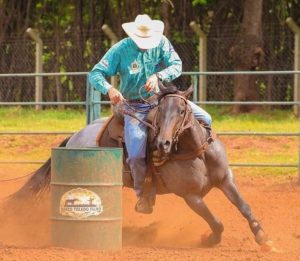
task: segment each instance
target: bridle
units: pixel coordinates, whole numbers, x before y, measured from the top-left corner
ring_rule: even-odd
[[[128,111],[123,111],[123,113],[131,116],[147,126],[153,130],[154,136],[154,140],[159,135],[160,129],[159,122],[159,118],[161,113],[160,109],[160,105],[165,99],[173,97],[182,99],[185,104],[184,115],[180,124],[176,129],[172,138],[172,143],[174,146],[176,152],[180,135],[186,130],[194,126],[195,126],[194,118],[192,112],[191,108],[188,103],[188,101],[185,97],[178,94],[171,94],[167,94],[159,98],[158,108],[155,113],[152,124],[146,121],[142,120],[137,117],[132,113]],[[172,154],[158,162],[154,163],[155,166],[161,166],[165,161],[169,159],[178,160],[186,160],[193,159],[202,155],[208,147],[210,142],[209,143],[208,138],[205,142],[200,145],[197,149],[184,154]]]
[[[183,96],[176,94],[168,94],[163,96],[160,100],[159,105],[164,100],[172,97],[179,98],[183,100],[185,104],[184,115],[181,122],[175,131],[173,136],[172,137],[172,144],[174,144],[176,152],[177,150],[177,145],[179,140],[179,136],[187,129],[193,126],[194,126],[194,121],[192,115],[192,111],[189,105],[188,104],[188,100]],[[158,136],[160,129],[159,123],[158,121],[160,114],[160,108],[159,106],[155,114],[152,125],[155,128],[153,128],[155,136],[156,137]]]
[[[134,115],[134,113],[124,109],[121,110],[123,114],[126,114],[136,119],[148,127],[152,129],[154,133],[154,137],[157,137],[159,133],[160,129],[159,123],[158,121],[160,114],[160,105],[162,101],[168,98],[173,97],[179,98],[183,100],[185,104],[185,109],[183,118],[179,126],[174,133],[173,137],[172,138],[172,142],[175,146],[177,151],[177,146],[179,138],[179,137],[183,132],[185,130],[193,126],[194,124],[193,118],[192,115],[192,111],[189,105],[188,104],[188,100],[183,96],[176,94],[167,94],[159,98],[158,109],[157,109],[153,119],[152,124],[146,121],[140,119]],[[137,112],[139,111],[135,110],[133,111]],[[132,109],[131,106],[130,109]],[[153,108],[155,107],[154,105]]]
[[[194,119],[191,108],[188,104],[188,100],[184,97],[180,95],[176,94],[167,94],[160,99],[162,100],[170,97],[174,97],[182,99],[185,103],[185,109],[183,118],[178,128],[176,129],[172,138],[172,144],[174,145],[175,151],[177,151],[177,147],[180,135],[187,129],[191,128],[191,127],[195,126]],[[203,155],[206,150],[208,147],[210,142],[209,142],[207,138],[200,146],[195,149],[183,154],[179,154],[173,153],[169,155],[154,163],[154,166],[160,166],[164,164],[166,160],[172,159],[173,160],[188,160],[196,158]],[[156,138],[159,133],[159,126],[158,124],[159,112],[160,114],[159,107],[154,117],[153,124],[155,131],[155,136]]]

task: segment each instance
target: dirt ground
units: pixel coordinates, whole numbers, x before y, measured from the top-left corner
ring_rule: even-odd
[[[135,197],[133,191],[123,188],[123,249],[116,252],[107,252],[92,250],[79,250],[51,247],[50,238],[50,227],[49,194],[38,197],[31,201],[8,201],[3,198],[17,190],[25,180],[1,183],[0,197],[2,197],[0,215],[0,260],[154,260],[299,260],[300,252],[300,187],[296,183],[296,177],[253,177],[244,174],[235,176],[240,190],[279,252],[265,252],[255,242],[247,223],[236,209],[225,198],[221,192],[215,189],[208,194],[205,200],[211,211],[222,220],[225,228],[222,241],[218,246],[211,248],[201,247],[201,235],[209,231],[208,225],[187,207],[183,200],[173,195],[167,195],[159,196],[153,214],[149,215],[138,214],[134,212]],[[8,165],[6,170],[11,170]]]
[[[107,252],[92,250],[79,250],[55,247],[51,246],[51,237],[50,204],[49,193],[35,197],[30,200],[9,200],[5,198],[18,190],[28,178],[10,180],[24,175],[36,169],[36,165],[12,165],[6,164],[0,166],[0,260],[28,261],[37,260],[162,260],[300,260],[300,186],[296,184],[297,176],[295,169],[285,171],[284,175],[263,175],[263,171],[251,168],[241,169],[235,169],[235,176],[240,191],[251,207],[256,217],[261,223],[265,231],[273,243],[278,252],[265,252],[260,246],[256,244],[246,221],[237,210],[224,196],[220,191],[214,189],[206,196],[205,201],[210,209],[223,223],[225,228],[221,244],[212,248],[206,248],[201,245],[201,236],[210,231],[205,221],[190,210],[183,200],[173,195],[158,196],[153,215],[147,215],[138,214],[133,210],[136,200],[133,191],[127,188],[123,189],[123,249],[116,252]],[[297,155],[298,143],[291,139],[280,139],[275,142],[271,139],[253,139],[246,142],[244,138],[229,138],[223,141],[230,153],[230,159],[235,160],[242,153],[249,153],[248,149],[259,148],[268,155],[273,155],[279,152],[283,155]],[[7,144],[6,155],[2,153],[3,157],[9,157],[9,160],[25,158],[27,152],[35,149],[28,137],[25,143],[18,144],[19,152],[11,143]],[[58,137],[56,142],[50,139],[49,147],[53,146],[62,138]],[[7,140],[1,139],[0,144],[4,144]],[[43,152],[46,158],[49,150]],[[36,140],[45,145],[46,141]]]

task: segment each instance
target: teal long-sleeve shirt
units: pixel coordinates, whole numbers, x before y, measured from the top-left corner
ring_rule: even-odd
[[[100,61],[100,62],[96,64],[89,74],[89,80],[92,85],[103,94],[107,94],[108,90],[112,87],[105,78],[119,74],[120,78],[120,87],[119,89],[125,99],[131,100],[140,99],[139,92],[140,88],[143,98],[147,98],[153,94],[147,93],[143,87],[149,77],[154,74],[159,72],[160,76],[163,81],[170,81],[180,76],[182,72],[182,61],[167,38],[163,35],[161,42],[157,47],[147,50],[140,50],[131,38],[126,38],[120,41],[110,48]]]

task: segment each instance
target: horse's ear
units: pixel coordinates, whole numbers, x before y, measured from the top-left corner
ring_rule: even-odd
[[[177,87],[171,83],[169,82],[170,83],[166,82],[163,82],[159,80],[158,83],[158,84],[160,91],[162,94],[173,93],[177,92]]]
[[[190,98],[189,97],[193,92],[193,85],[191,85],[188,89],[183,92],[182,91],[182,95],[186,98]]]
[[[158,86],[161,93],[164,93],[165,92],[167,88],[160,79],[159,81],[158,79]]]

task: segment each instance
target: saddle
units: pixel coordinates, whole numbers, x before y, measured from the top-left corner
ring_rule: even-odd
[[[109,117],[100,130],[97,136],[96,141],[97,146],[101,146],[101,142],[103,137],[106,131],[110,138],[117,142],[118,146],[119,147],[124,149],[123,164],[123,185],[127,187],[133,187],[133,180],[129,166],[126,162],[127,154],[124,137],[124,115],[119,112],[118,107],[114,107],[113,115]],[[156,187],[157,194],[163,194],[168,192],[167,189],[160,178],[158,177],[159,173],[155,168],[151,162],[149,155],[149,151],[147,148],[147,153],[146,157],[147,165],[149,166],[146,177],[143,189],[143,193],[146,194],[149,192],[153,183],[153,174],[156,174],[154,179],[156,179],[155,183]],[[151,124],[157,109],[155,106],[148,114],[148,119],[147,121]]]
[[[109,135],[109,137],[118,142],[120,148],[121,146],[122,148],[122,143],[124,143],[124,124],[123,120],[117,117],[113,114],[107,120],[99,132],[96,139],[96,143],[99,147],[100,146],[103,135],[106,130],[108,131]]]
[[[99,132],[96,139],[96,143],[99,147],[100,146],[103,135],[105,131],[108,131],[109,137],[114,140],[118,142],[119,147],[124,147],[123,145],[125,141],[124,140],[124,116],[119,112],[118,107],[114,107],[114,109],[113,113],[107,120]],[[151,124],[157,109],[157,107],[154,107],[148,114],[147,121]]]

